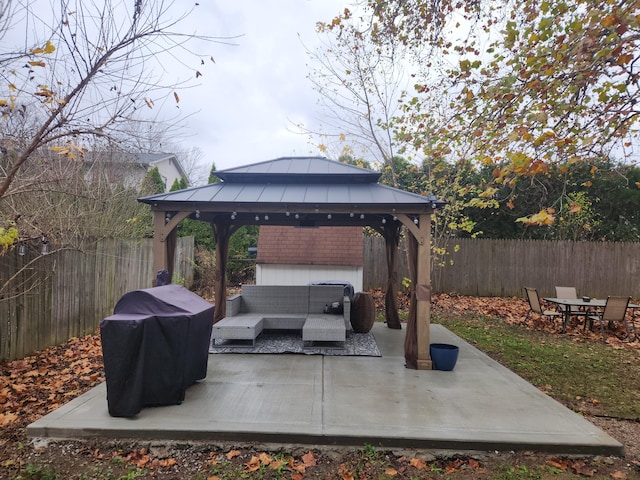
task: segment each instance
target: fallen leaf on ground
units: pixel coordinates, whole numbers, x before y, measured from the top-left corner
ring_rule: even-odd
[[[231,450],[226,454],[226,458],[229,460],[230,460],[240,455],[240,451],[236,450]]]
[[[312,451],[309,451],[307,454],[303,455],[302,460],[305,466],[313,466],[317,465],[317,463],[314,456]]]

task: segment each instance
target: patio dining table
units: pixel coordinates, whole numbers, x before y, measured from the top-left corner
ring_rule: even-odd
[[[596,299],[592,298],[588,300],[584,300],[583,298],[565,298],[545,297],[544,300],[553,303],[564,306],[563,313],[564,313],[563,322],[562,333],[566,333],[566,328],[571,316],[587,316],[593,314],[592,310],[597,309],[603,309],[606,304],[606,299]],[[640,309],[640,305],[629,303],[627,308],[633,309],[635,316],[635,309]],[[630,334],[628,331],[627,333],[630,338]],[[572,308],[574,307],[578,307],[578,309]]]

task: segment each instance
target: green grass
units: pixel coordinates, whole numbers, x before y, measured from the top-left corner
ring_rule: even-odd
[[[640,352],[614,349],[611,345],[580,340],[568,335],[559,335],[538,331],[532,331],[520,326],[510,325],[499,319],[482,317],[464,318],[445,318],[433,317],[432,322],[441,324],[551,396],[578,412],[630,419],[640,419]]]

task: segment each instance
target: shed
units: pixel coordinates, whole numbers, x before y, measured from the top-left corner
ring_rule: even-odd
[[[310,282],[325,279],[337,279],[346,281],[353,285],[356,291],[361,291],[363,286],[363,227],[349,227],[327,226],[312,228],[303,228],[275,225],[261,225],[258,241],[256,272],[256,283],[260,285],[305,285]]]
[[[142,198],[138,200],[150,205],[154,215],[154,270],[168,269],[171,273],[177,225],[185,218],[207,221],[212,225],[216,241],[217,257],[215,277],[215,322],[225,317],[226,280],[225,276],[230,236],[242,225],[276,225],[306,227],[325,226],[368,226],[379,231],[386,241],[388,270],[390,277],[386,294],[387,325],[391,328],[401,328],[396,305],[396,256],[402,226],[408,233],[408,250],[411,256],[412,298],[405,341],[405,361],[409,368],[432,369],[429,353],[429,336],[431,285],[430,272],[431,215],[445,203],[432,195],[420,195],[379,184],[380,173],[321,157],[284,157],[218,172],[221,182]]]

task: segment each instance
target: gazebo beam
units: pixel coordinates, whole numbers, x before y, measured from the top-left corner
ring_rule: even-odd
[[[169,257],[174,254],[168,246],[168,240],[171,234],[182,220],[188,217],[193,212],[183,211],[175,212],[167,223],[166,216],[168,212],[156,210],[152,212],[154,217],[153,259],[154,269],[154,273],[164,269],[168,270],[171,276],[173,273],[173,259]]]

